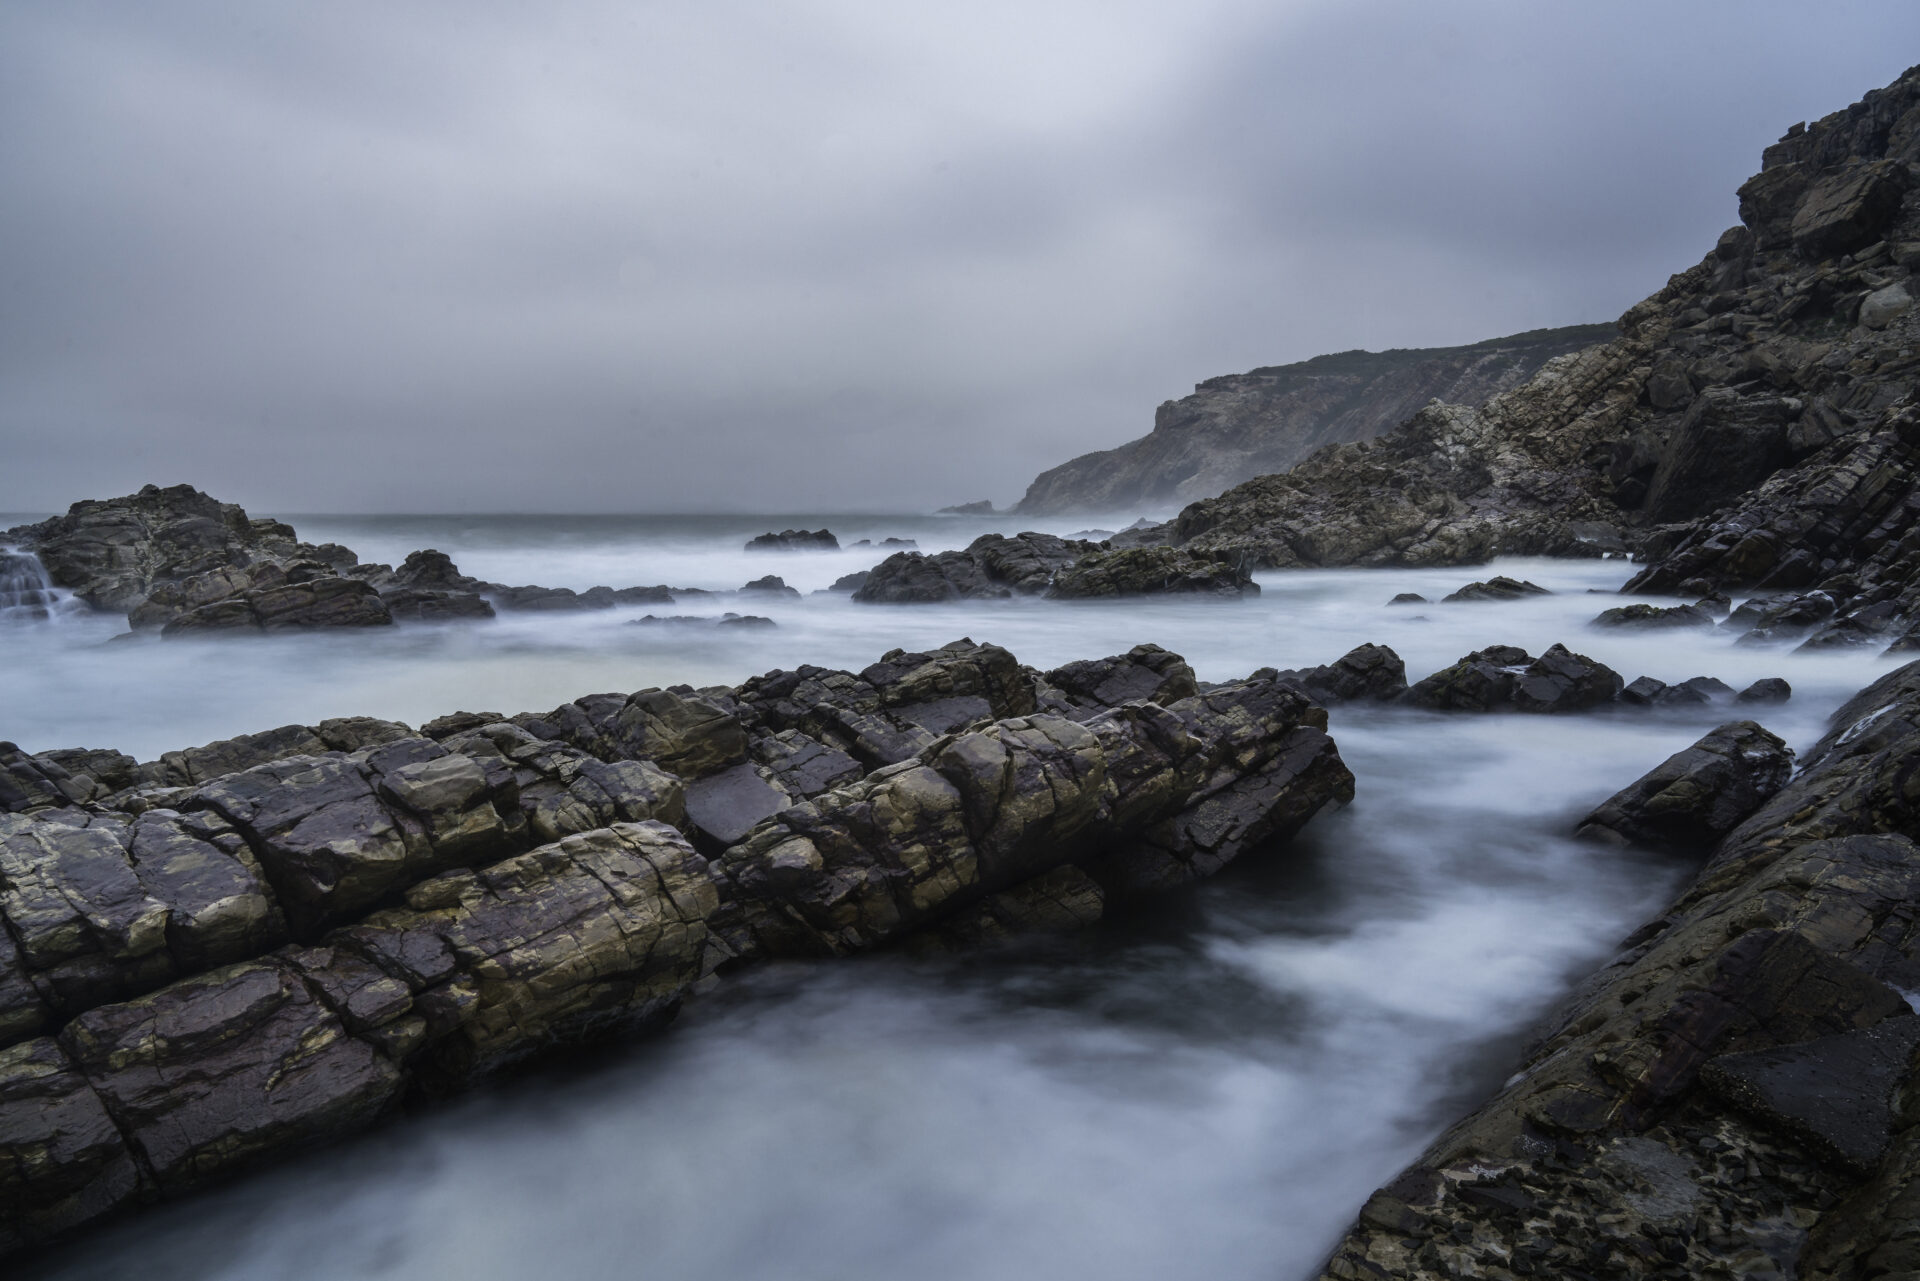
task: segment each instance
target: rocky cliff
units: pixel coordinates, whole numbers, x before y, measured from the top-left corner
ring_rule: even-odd
[[[1162,509],[1207,497],[1255,476],[1284,471],[1324,445],[1370,439],[1401,424],[1429,400],[1477,404],[1530,378],[1547,360],[1615,337],[1611,323],[1538,330],[1459,347],[1346,352],[1206,380],[1190,396],[1160,405],[1151,434],[1112,449],[1083,455],[1037,476],[1013,511],[1029,515]]]
[[[1812,126],[1797,125],[1764,155],[1762,171],[1739,189],[1742,224],[1726,232],[1704,259],[1622,316],[1617,339],[1549,361],[1532,379],[1477,406],[1429,405],[1404,426],[1372,441],[1324,448],[1285,474],[1264,476],[1183,510],[1166,536],[1195,550],[1240,550],[1270,566],[1463,564],[1503,553],[1591,554],[1617,533],[1655,564],[1639,587],[1671,591],[1683,583],[1825,591],[1834,614],[1874,608],[1873,635],[1895,634],[1915,616],[1920,534],[1912,395],[1920,370],[1913,270],[1920,265],[1920,68]]]

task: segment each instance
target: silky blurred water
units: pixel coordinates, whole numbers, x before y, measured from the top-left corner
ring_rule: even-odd
[[[1670,894],[1685,869],[1566,838],[1583,811],[1719,722],[1748,713],[1804,749],[1840,700],[1892,664],[1869,655],[1738,648],[1723,633],[1598,633],[1585,626],[1631,570],[1621,561],[1511,561],[1470,570],[1266,573],[1257,600],[858,607],[842,596],[682,604],[671,613],[765,613],[775,629],[714,631],[629,626],[646,609],[502,618],[494,623],[220,642],[110,642],[111,621],[72,618],[0,634],[10,676],[0,732],[28,747],[115,746],[139,755],[287,722],[362,712],[416,722],[460,707],[518,712],[601,690],[726,682],[804,662],[859,668],[892,647],[925,648],[968,634],[1043,667],[1153,641],[1185,654],[1204,680],[1330,660],[1364,640],[1391,644],[1417,678],[1484,644],[1568,645],[1632,676],[1790,679],[1795,699],[1780,708],[1597,713],[1564,718],[1441,716],[1390,709],[1335,709],[1331,729],[1360,784],[1354,805],[1316,820],[1294,845],[1089,935],[939,961],[890,956],[745,974],[691,1005],[668,1036],[505,1087],[63,1246],[32,1275],[65,1278],[639,1277],[680,1279],[1290,1278],[1310,1275],[1368,1193],[1505,1075],[1527,1026]],[[963,544],[992,522],[928,518],[305,518],[299,532],[387,561],[432,544],[481,578],[565,586],[656,584],[725,588],[770,571],[811,592],[879,554],[746,555],[745,537],[802,523],[853,538],[916,537],[924,550]],[[1514,603],[1387,607],[1404,590],[1433,598],[1494,571],[1532,579],[1555,593]]]

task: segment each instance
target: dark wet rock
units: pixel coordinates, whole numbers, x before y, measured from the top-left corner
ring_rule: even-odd
[[[1470,583],[1443,598],[1443,602],[1468,601],[1504,601],[1520,599],[1528,596],[1551,594],[1548,590],[1530,582],[1505,576],[1497,576],[1492,579]]]
[[[388,1059],[348,1032],[297,976],[274,962],[258,960],[192,977],[135,1001],[93,1009],[74,1020],[58,1037],[61,1047],[95,1090],[161,1193],[188,1190],[266,1153],[352,1132],[371,1121],[398,1097],[401,1075]]]
[[[1836,604],[1832,596],[1822,590],[1788,596],[1763,604],[1748,630],[1736,643],[1747,645],[1765,644],[1800,639],[1836,613]]]
[[[1397,594],[1386,603],[1390,605],[1429,604],[1428,598],[1416,592],[1403,592]]]
[[[77,596],[98,608],[121,611],[137,607],[159,586],[235,564],[245,565],[262,556],[298,554],[292,529],[277,522],[250,520],[239,506],[224,504],[188,486],[159,487],[150,485],[133,495],[115,499],[76,502],[65,515],[7,532],[7,541],[26,544],[37,554],[56,585],[72,588]]]
[[[1066,864],[1002,891],[991,894],[915,936],[909,943],[915,952],[957,952],[1021,936],[1075,932],[1099,922],[1105,913],[1106,893],[1098,882],[1077,866]]]
[[[1045,697],[1046,708],[1076,719],[1129,702],[1144,700],[1166,705],[1197,693],[1193,670],[1180,656],[1153,644],[1135,646],[1128,654],[1071,663],[1044,673],[1043,680],[1058,697]]]
[[[1584,710],[1613,700],[1623,687],[1622,678],[1611,669],[1583,655],[1576,654],[1556,643],[1519,674],[1512,691],[1512,705],[1517,711],[1539,713],[1559,713]]]
[[[739,594],[780,598],[798,598],[800,594],[797,589],[790,587],[779,576],[768,575],[759,579],[748,582],[739,589]]]
[[[829,590],[835,592],[856,592],[865,586],[869,579],[872,571],[865,570],[841,576],[834,581]]]
[[[612,600],[590,602],[571,589],[542,587],[534,585],[514,586],[487,584],[489,599],[498,610],[512,612],[562,612],[598,608],[612,608]]]
[[[1535,713],[1560,713],[1583,710],[1611,701],[1622,689],[1622,678],[1604,665],[1556,644],[1536,659],[1515,646],[1494,646],[1476,652],[1411,686],[1402,698],[1412,705],[1433,710],[1487,711],[1510,710]]]
[[[1868,1028],[1847,1031],[1788,1046],[1726,1054],[1706,1062],[1702,1070],[1702,1081],[1741,1111],[1806,1144],[1823,1158],[1864,1177],[1872,1174],[1886,1155],[1896,1126],[1896,1093],[1908,1078],[1910,1058],[1920,1042],[1920,1017],[1896,1017]]]
[[[93,1087],[52,1038],[43,1037],[0,1049],[0,1138],[4,1138],[7,1160],[0,1160],[0,1201],[9,1212],[0,1216],[0,1252],[11,1252],[94,1219],[129,1201],[141,1187],[142,1175],[124,1138]]]
[[[1780,739],[1749,720],[1723,724],[1607,800],[1580,822],[1579,833],[1679,853],[1702,853],[1786,785],[1793,768],[1793,754]]]
[[[1693,605],[1658,607],[1642,603],[1606,609],[1591,621],[1592,626],[1607,628],[1625,628],[1651,630],[1686,628],[1712,627],[1716,625],[1716,616],[1707,610]]]
[[[1705,676],[1697,676],[1665,687],[1653,698],[1657,706],[1704,706],[1727,699],[1733,694],[1732,688],[1716,678]]]
[[[875,547],[892,550],[910,550],[918,547],[917,541],[913,539],[894,537],[888,537],[877,541],[868,539],[861,539],[848,545],[850,549]]]
[[[1083,556],[1099,551],[1099,544],[1063,539],[1053,535],[1028,532],[1009,537],[997,534],[981,535],[963,551],[948,551],[927,555],[917,552],[897,552],[869,571],[867,581],[854,593],[854,600],[870,603],[915,603],[962,599],[988,599],[1043,593],[1052,585],[1056,574]]]
[[[1356,701],[1390,701],[1404,695],[1408,688],[1403,661],[1390,647],[1366,643],[1350,651],[1332,664],[1311,668],[1277,672],[1277,679],[1301,689],[1314,702],[1325,705]]]
[[[789,806],[793,798],[775,782],[772,771],[751,762],[743,762],[689,784],[686,789],[686,812],[697,839],[716,852],[742,839],[754,826]]]
[[[1626,704],[1640,706],[1651,706],[1657,703],[1660,695],[1668,688],[1666,683],[1655,678],[1643,675],[1628,683],[1623,687],[1618,697],[1619,701]]]
[[[729,612],[716,617],[706,616],[680,615],[663,617],[649,614],[632,621],[630,625],[711,628],[764,628],[777,626],[773,619],[757,615],[745,615]]]
[[[1055,599],[1085,599],[1164,594],[1203,595],[1235,599],[1260,593],[1243,558],[1202,556],[1171,547],[1151,546],[1123,550],[1089,552],[1056,573],[1046,595]]]
[[[1510,705],[1514,680],[1532,661],[1532,656],[1520,648],[1511,646],[1493,646],[1469,654],[1455,664],[1410,686],[1403,699],[1411,705],[1436,710],[1492,711]]]
[[[1783,703],[1791,699],[1791,686],[1785,679],[1775,677],[1756,680],[1736,695],[1736,702],[1744,704],[1772,704]]]
[[[1920,940],[1905,922],[1920,891],[1920,822],[1912,797],[1911,764],[1920,750],[1920,662],[1884,675],[1847,703],[1789,781],[1717,842],[1701,871],[1556,1011],[1505,1086],[1436,1142],[1379,1195],[1335,1252],[1326,1276],[1441,1276],[1428,1262],[1467,1240],[1506,1252],[1534,1250],[1549,1276],[1587,1272],[1593,1252],[1640,1240],[1674,1245],[1657,1260],[1675,1276],[1773,1272],[1832,1281],[1898,1274],[1920,1185],[1920,1124],[1900,1099],[1911,1090],[1916,1021],[1906,994],[1920,988]],[[1557,1208],[1550,1234],[1498,1203],[1518,1197]],[[1747,764],[1725,753],[1698,765],[1743,785]],[[1770,769],[1780,768],[1778,741],[1760,741]]]
[[[776,533],[766,533],[750,539],[745,545],[745,550],[786,552],[799,551],[836,551],[840,549],[840,541],[826,528],[815,531],[789,529]]]

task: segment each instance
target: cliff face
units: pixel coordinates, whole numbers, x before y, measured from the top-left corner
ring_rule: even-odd
[[[1477,404],[1528,379],[1550,359],[1615,337],[1611,323],[1532,331],[1460,347],[1347,352],[1206,380],[1190,396],[1160,405],[1151,434],[1113,449],[1081,456],[1037,476],[1014,511],[1026,514],[1134,510],[1203,499],[1253,477],[1286,470],[1324,445],[1370,439],[1402,423],[1430,400]]]
[[[1403,427],[1368,442],[1327,447],[1284,474],[1263,476],[1181,511],[1170,537],[1199,551],[1238,551],[1270,566],[1463,564],[1503,553],[1577,554],[1594,535],[1580,521],[1615,527],[1652,565],[1638,588],[1675,591],[1682,582],[1826,592],[1828,612],[1876,608],[1871,630],[1883,635],[1920,610],[1920,435],[1912,398],[1920,372],[1920,283],[1911,275],[1920,264],[1920,68],[1842,112],[1792,130],[1765,154],[1762,172],[1740,188],[1741,225],[1726,232],[1706,258],[1623,315],[1616,340],[1550,361],[1533,378],[1477,407],[1428,405]]]

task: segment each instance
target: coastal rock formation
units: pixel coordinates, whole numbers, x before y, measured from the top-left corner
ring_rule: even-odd
[[[1113,449],[1084,455],[1040,474],[1013,511],[1029,515],[1164,508],[1211,496],[1258,475],[1284,471],[1324,445],[1369,439],[1399,425],[1429,400],[1477,404],[1528,379],[1548,360],[1615,337],[1611,324],[1534,331],[1453,348],[1345,352],[1208,380],[1197,385],[1194,394],[1159,406],[1151,434]]]
[[[1278,671],[1274,678],[1299,689],[1317,704],[1328,705],[1358,701],[1386,702],[1401,698],[1408,690],[1404,662],[1392,648],[1375,644],[1364,644],[1350,651],[1333,663],[1312,668]]]
[[[1623,691],[1623,679],[1607,666],[1555,643],[1537,659],[1515,646],[1492,646],[1474,653],[1410,686],[1401,699],[1410,705],[1437,711],[1516,711],[1532,713],[1561,713],[1584,710],[1612,701]]]
[[[1793,771],[1793,754],[1783,741],[1750,720],[1722,725],[1606,801],[1580,822],[1579,835],[1681,853],[1702,853],[1783,787]]]
[[[714,593],[662,585],[573,589],[488,582],[463,574],[445,553],[431,548],[410,553],[399,567],[361,562],[349,548],[298,542],[290,525],[253,518],[188,486],[147,487],[132,496],[75,503],[68,514],[1,534],[32,553],[4,552],[6,584],[27,571],[5,567],[31,561],[34,585],[66,587],[95,608],[126,612],[134,630],[157,629],[164,637],[386,626],[394,622],[439,622],[493,618],[496,611],[546,613],[674,603],[677,596],[708,596]],[[771,575],[740,589],[743,594],[799,595]],[[47,602],[37,597],[28,605],[0,603],[0,610],[32,609],[44,618]],[[9,587],[4,601],[25,600],[25,587]],[[797,538],[814,539],[818,535],[786,531]]]
[[[865,574],[852,598],[863,603],[922,603],[961,599],[1004,599],[1016,595],[1043,595],[1055,599],[1080,599],[1157,594],[1195,594],[1231,598],[1259,593],[1243,556],[1194,553],[1156,545],[1115,550],[1106,544],[1026,531],[1015,536],[983,535],[961,551],[896,553]]]
[[[1835,611],[1804,637],[1817,644],[1889,644],[1914,626],[1920,551],[1915,462],[1920,412],[1907,402],[1920,375],[1910,274],[1920,263],[1920,143],[1920,68],[1845,111],[1792,131],[1764,153],[1762,172],[1741,188],[1741,225],[1727,232],[1705,258],[1624,315],[1614,340],[1548,361],[1531,379],[1474,407],[1434,403],[1374,441],[1326,447],[1283,474],[1263,476],[1181,511],[1171,538],[1189,550],[1240,550],[1266,566],[1466,564],[1500,554],[1597,555],[1621,540],[1649,562],[1628,591],[1700,594],[1712,587],[1828,592]]]
[[[835,551],[840,549],[839,540],[828,530],[822,529],[815,531],[790,529],[775,533],[769,532],[750,539],[745,545],[745,551]]]
[[[1733,820],[1690,885],[1558,1010],[1507,1085],[1371,1198],[1325,1267],[1325,1278],[1772,1275],[1838,1281],[1900,1276],[1913,1270],[1913,1208],[1920,1193],[1920,1130],[1909,1099],[1920,1030],[1908,994],[1920,988],[1920,938],[1909,919],[1920,896],[1920,830],[1909,777],[1920,754],[1920,663],[1880,678],[1843,707],[1790,783],[1779,741],[1750,725],[1723,726],[1597,811],[1624,836],[1694,850]]]
[[[204,1185],[258,1159],[334,1138],[548,1050],[656,1029],[720,970],[764,958],[841,954],[925,935],[940,946],[1097,920],[1107,903],[1206,876],[1247,851],[1284,840],[1327,804],[1351,800],[1353,781],[1325,730],[1325,713],[1292,687],[1264,676],[1200,690],[1181,658],[1151,646],[1041,674],[996,647],[963,640],[931,652],[894,651],[859,673],[807,667],[723,688],[592,695],[540,714],[453,713],[419,729],[366,718],[283,728],[141,762],[100,748],[31,755],[0,746],[0,1252],[21,1248],[128,1206]]]

